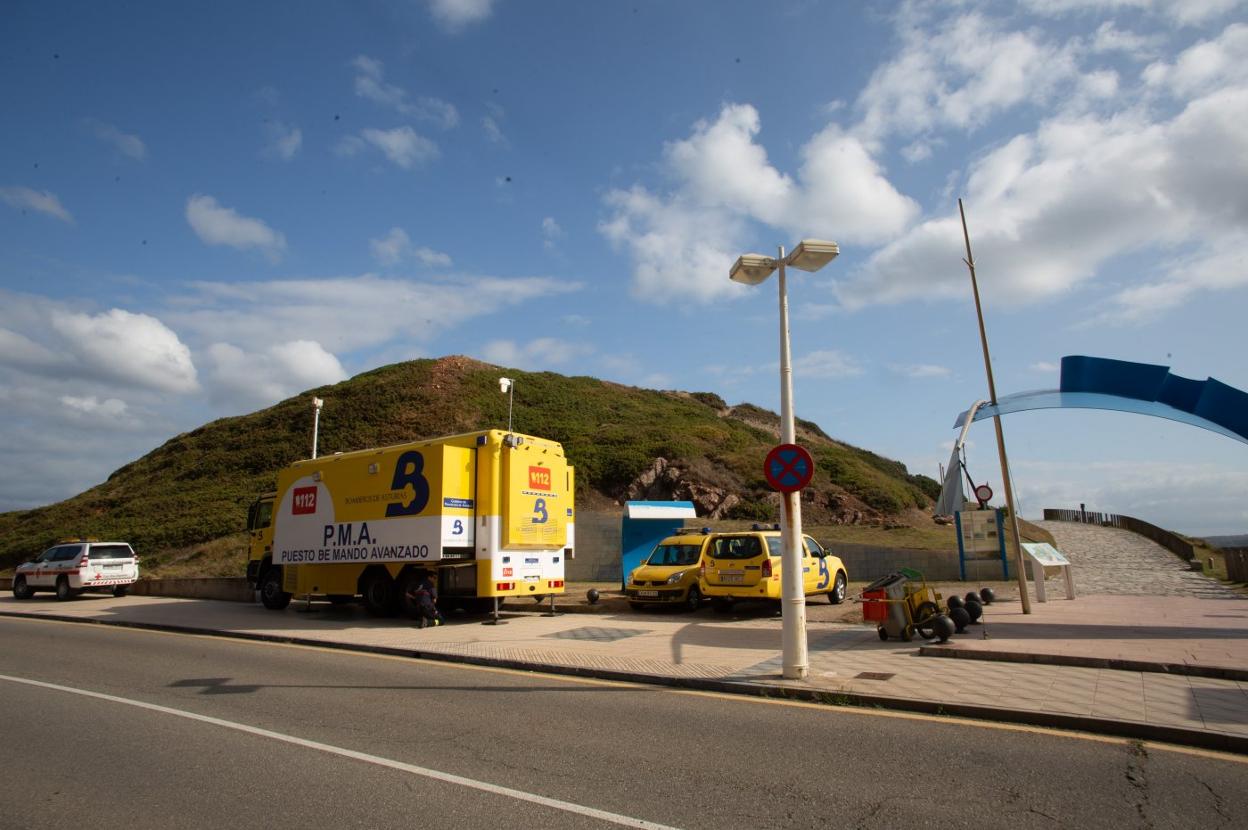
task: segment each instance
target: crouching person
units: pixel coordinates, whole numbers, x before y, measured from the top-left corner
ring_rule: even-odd
[[[443,618],[437,607],[437,593],[436,586],[432,573],[426,570],[420,574],[419,578],[411,584],[407,597],[417,619],[417,627],[422,629],[429,625],[442,625]]]

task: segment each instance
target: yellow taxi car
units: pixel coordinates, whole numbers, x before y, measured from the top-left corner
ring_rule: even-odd
[[[691,611],[699,607],[703,597],[699,584],[699,567],[710,535],[692,531],[682,531],[676,535],[664,538],[641,565],[632,572],[625,589],[630,606],[637,611],[649,605],[676,605]]]
[[[756,524],[750,531],[713,533],[707,539],[699,576],[699,588],[702,594],[711,599],[713,607],[720,611],[728,610],[735,601],[750,599],[779,601],[781,597],[781,564],[782,542],[778,525],[768,528]],[[845,600],[848,579],[845,567],[840,558],[823,549],[817,541],[808,535],[803,537],[802,562],[804,592],[807,597],[823,594],[835,605]]]

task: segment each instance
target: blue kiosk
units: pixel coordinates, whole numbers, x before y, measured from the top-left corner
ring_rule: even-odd
[[[629,574],[643,563],[658,542],[697,518],[694,504],[689,501],[627,501],[625,506],[621,530],[621,588],[626,585]]]

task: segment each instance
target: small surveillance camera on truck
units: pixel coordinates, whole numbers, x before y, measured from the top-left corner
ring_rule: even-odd
[[[246,576],[267,609],[282,610],[296,596],[345,603],[360,598],[373,615],[391,615],[403,610],[425,570],[434,573],[442,602],[484,611],[502,597],[527,596],[541,597],[564,592],[565,561],[573,555],[574,521],[574,473],[558,442],[500,430],[489,430],[299,461],[278,472],[277,491],[258,498],[249,511],[249,559]]]

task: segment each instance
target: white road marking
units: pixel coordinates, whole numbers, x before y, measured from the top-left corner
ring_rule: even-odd
[[[162,713],[353,759],[411,774],[592,818],[622,826],[650,830],[678,830],[673,827],[485,782],[348,749],[196,713],[93,691],[30,679],[0,674],[0,680],[88,697]]]

